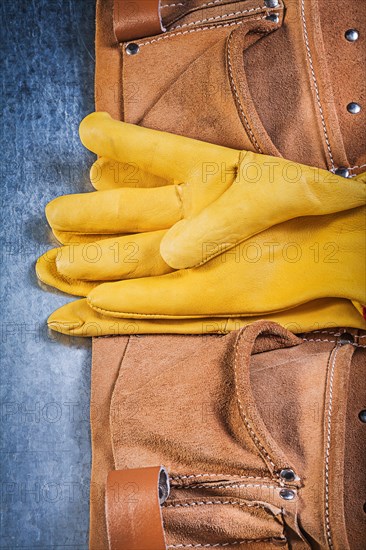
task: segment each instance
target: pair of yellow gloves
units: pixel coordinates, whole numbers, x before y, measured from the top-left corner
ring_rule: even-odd
[[[63,333],[83,336],[130,333],[189,333],[226,332],[263,317],[281,323],[295,332],[340,325],[366,328],[361,305],[366,304],[365,235],[366,173],[348,180],[326,171],[276,158],[222,147],[113,120],[107,113],[92,113],[80,124],[80,137],[84,145],[100,157],[91,170],[91,180],[97,192],[58,197],[46,206],[46,216],[55,236],[65,246],[49,251],[38,260],[36,269],[39,280],[70,294],[86,297],[63,306],[50,316],[48,323],[51,328]]]

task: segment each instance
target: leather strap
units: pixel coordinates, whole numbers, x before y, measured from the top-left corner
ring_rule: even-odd
[[[118,42],[126,42],[137,39],[156,35],[165,31],[162,22],[160,11],[160,0],[114,0],[113,21],[115,34]]]
[[[109,472],[106,487],[106,515],[109,546],[109,550],[166,550],[166,546],[162,518],[161,505],[169,495],[169,479],[166,471],[162,466],[136,469],[117,470]]]

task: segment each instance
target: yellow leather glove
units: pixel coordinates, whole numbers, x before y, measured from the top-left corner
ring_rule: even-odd
[[[81,139],[88,148],[102,156],[91,172],[99,192],[62,197],[50,203],[45,211],[52,228],[59,241],[73,244],[47,254],[39,260],[36,270],[40,279],[67,292],[88,297],[87,302],[81,301],[63,307],[50,317],[49,325],[59,331],[88,335],[87,324],[94,327],[88,332],[102,334],[130,332],[201,332],[214,320],[217,332],[265,316],[284,324],[294,323],[299,328],[295,332],[339,324],[364,327],[364,321],[350,301],[365,303],[363,248],[364,234],[365,175],[348,181],[324,171],[257,154],[237,151],[114,121],[107,114],[97,113],[85,118],[80,127]],[[127,163],[135,169],[146,188],[120,188],[120,177],[110,176],[112,164]],[[118,320],[139,319],[136,329],[120,327],[110,328]]]

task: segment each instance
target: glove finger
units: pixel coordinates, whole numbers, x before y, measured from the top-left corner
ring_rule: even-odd
[[[56,232],[70,232],[76,234],[97,234],[108,235],[145,232],[166,229],[170,227],[182,217],[181,198],[175,186],[168,186],[151,189],[117,189],[87,193],[61,196],[50,202],[46,207],[46,217],[52,229]]]
[[[159,247],[164,231],[155,232],[131,235],[118,238],[106,239],[97,242],[79,245],[66,246],[49,251],[39,258],[36,265],[36,272],[39,279],[44,283],[67,293],[79,296],[85,296],[96,286],[102,282],[161,275],[172,272],[171,268],[160,257]]]
[[[96,190],[104,190],[124,187],[133,188],[137,187],[142,188],[148,188],[161,187],[173,183],[151,173],[142,171],[137,165],[124,162],[120,162],[104,157],[100,157],[92,166],[90,172],[90,179],[93,186]]]
[[[182,220],[173,226],[166,234],[161,245],[161,255],[170,266],[176,269],[182,269],[200,265],[235,245],[272,226],[302,216],[319,216],[349,210],[364,205],[366,200],[366,188],[362,176],[345,182],[343,178],[322,170],[317,170],[317,180],[314,179],[314,168],[301,165],[295,165],[301,168],[301,177],[295,182],[289,181],[277,174],[274,181],[265,177],[260,182],[236,181],[224,194],[194,217]],[[279,170],[283,171],[283,159],[274,159],[279,165]],[[254,158],[252,153],[246,153],[246,159]]]
[[[50,329],[67,335],[84,337],[125,334],[162,334],[166,333],[187,334],[202,334],[202,320],[189,319],[171,320],[127,319],[118,319],[101,315],[88,306],[86,299],[81,299],[69,303],[52,313],[48,319],[48,325]],[[204,322],[207,329],[207,333],[218,332],[217,327],[225,327],[227,323],[226,319],[221,320],[219,326],[219,323],[210,324],[211,319],[205,319]]]
[[[65,247],[60,247],[49,250],[38,259],[35,267],[37,276],[40,282],[57,289],[63,292],[77,296],[87,296],[90,291],[98,284],[102,282],[80,280],[67,278],[60,274],[57,268],[57,259],[65,253]]]
[[[118,317],[133,317],[170,318],[231,315],[238,316],[268,314],[291,308],[314,299],[326,297],[343,298],[366,304],[365,287],[366,265],[358,260],[363,257],[365,246],[365,211],[363,207],[352,211],[335,215],[323,216],[291,220],[261,233],[197,268],[182,270],[163,276],[103,284],[92,290],[88,297],[88,303],[100,313]]]
[[[134,125],[112,119],[108,113],[99,112],[90,114],[81,122],[79,131],[81,140],[84,145],[99,156],[104,156],[117,161],[130,163],[138,167],[145,172],[149,172],[166,180],[181,183],[192,179],[192,174],[197,174],[201,177],[203,167],[207,169],[207,162],[217,168],[219,158],[221,167],[223,163],[226,169],[232,169],[237,165],[239,152],[235,150],[184,137]]]
[[[345,300],[328,298],[311,301],[295,308],[265,316],[231,317],[215,318],[209,317],[197,319],[192,318],[184,319],[138,319],[124,318],[118,319],[102,315],[88,306],[86,298],[71,302],[63,306],[51,314],[48,320],[49,329],[71,336],[90,337],[97,336],[131,334],[211,334],[215,333],[224,334],[233,330],[237,330],[253,322],[263,319],[279,323],[289,330],[295,333],[301,333],[340,325],[338,320],[342,319],[342,325],[361,329],[365,329],[366,323],[351,302]]]

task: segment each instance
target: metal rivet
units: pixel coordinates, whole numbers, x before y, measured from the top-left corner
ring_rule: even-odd
[[[361,107],[358,103],[354,102],[352,102],[348,104],[347,107],[348,112],[352,114],[357,114],[361,111]]]
[[[364,423],[366,423],[366,410],[361,410],[358,416],[359,416],[360,421]]]
[[[281,478],[285,481],[290,482],[295,480],[296,479],[296,475],[294,471],[292,469],[288,468],[281,470],[280,475]]]
[[[281,489],[279,493],[280,497],[285,500],[293,500],[295,497],[296,496],[295,491],[288,489]]]
[[[339,342],[342,345],[349,344],[353,344],[354,342],[354,337],[352,334],[345,332],[340,335]]]
[[[345,38],[350,42],[354,42],[358,40],[359,36],[359,34],[357,30],[355,29],[348,29],[345,33]]]
[[[348,178],[350,174],[348,169],[345,167],[340,167],[335,170],[335,174],[342,177],[347,178]]]
[[[169,496],[170,492],[170,486],[169,477],[168,473],[164,467],[162,467],[159,474],[159,480],[158,484],[159,494],[159,501],[161,505],[166,501]]]
[[[139,45],[135,43],[129,43],[126,47],[125,49],[127,54],[130,55],[134,55],[138,53],[140,48],[139,49]]]
[[[264,3],[267,8],[276,8],[279,4],[278,0],[265,0]]]
[[[274,13],[272,14],[267,15],[265,19],[268,21],[275,23],[278,23],[279,21],[279,15]]]

